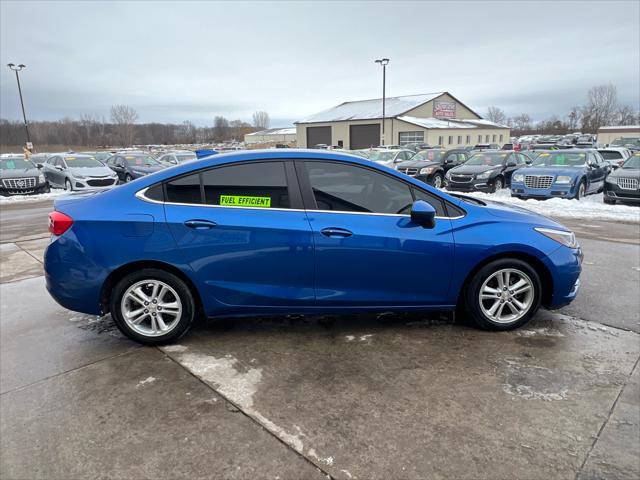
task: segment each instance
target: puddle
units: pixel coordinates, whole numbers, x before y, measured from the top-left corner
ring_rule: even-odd
[[[571,372],[551,369],[526,363],[526,359],[520,358],[506,358],[503,364],[503,391],[507,394],[529,400],[557,401],[566,399],[571,393],[570,386],[575,383],[575,374]]]

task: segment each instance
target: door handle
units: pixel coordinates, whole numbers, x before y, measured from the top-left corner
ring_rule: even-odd
[[[334,227],[330,227],[321,230],[322,234],[327,237],[337,237],[344,238],[352,236],[352,232],[346,229]]]
[[[206,220],[199,220],[196,219],[192,220],[184,221],[184,225],[187,227],[198,230],[204,230],[213,228],[218,225],[214,222]]]

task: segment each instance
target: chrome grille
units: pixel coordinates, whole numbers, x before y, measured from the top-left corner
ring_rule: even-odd
[[[471,182],[474,176],[468,175],[451,174],[451,180],[454,182],[458,182],[462,183],[467,182]]]
[[[527,188],[538,189],[547,189],[551,187],[553,180],[553,176],[545,175],[525,175],[525,185]]]
[[[36,185],[36,177],[31,177],[29,178],[21,178],[3,179],[2,181],[5,188],[12,189],[19,189],[34,188]]]
[[[618,186],[622,189],[629,190],[635,190],[639,188],[639,180],[634,178],[617,178],[617,182]]]
[[[400,172],[410,176],[414,176],[417,175],[418,171],[418,168],[399,168],[398,171],[400,171]]]

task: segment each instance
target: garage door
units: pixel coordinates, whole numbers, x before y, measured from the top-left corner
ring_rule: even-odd
[[[350,149],[360,149],[374,147],[380,145],[380,124],[368,124],[364,125],[350,125]]]
[[[330,125],[325,127],[309,127],[306,129],[307,133],[307,147],[312,148],[319,144],[331,145],[332,141],[331,136],[331,129]]]

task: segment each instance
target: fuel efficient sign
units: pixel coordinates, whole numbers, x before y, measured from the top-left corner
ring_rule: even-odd
[[[220,206],[235,206],[254,207],[258,207],[269,208],[271,204],[271,198],[269,197],[248,196],[226,195],[220,195]]]

